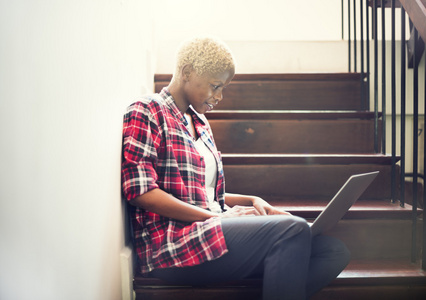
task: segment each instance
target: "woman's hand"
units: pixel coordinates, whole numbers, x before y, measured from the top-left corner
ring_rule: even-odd
[[[280,215],[278,214],[285,215],[292,215],[286,211],[280,210],[272,206],[264,200],[262,198],[256,197],[255,197],[252,202],[253,207],[257,210],[259,216],[260,215]]]
[[[264,215],[292,215],[285,211],[276,208],[272,206],[260,197],[254,196],[227,193],[225,194],[226,198],[225,203],[232,207],[232,208],[220,215],[223,217],[253,216]]]
[[[244,216],[255,216],[260,215],[258,211],[252,206],[244,206],[236,205],[234,206],[226,211],[227,212],[222,213],[221,216],[223,218],[237,217]]]

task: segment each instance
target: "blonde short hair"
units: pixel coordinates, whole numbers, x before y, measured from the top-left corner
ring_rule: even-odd
[[[218,74],[230,70],[235,71],[235,62],[232,54],[229,48],[220,40],[210,37],[199,37],[187,41],[182,44],[178,50],[177,54],[175,76],[179,78],[181,74],[180,73],[182,69],[185,65],[191,65],[194,70],[195,70],[196,74],[201,76],[207,74]]]

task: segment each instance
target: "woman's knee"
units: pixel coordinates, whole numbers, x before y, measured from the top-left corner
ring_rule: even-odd
[[[346,256],[350,257],[350,252],[344,242],[339,239],[330,236],[326,236],[326,240],[327,238],[330,242],[329,243],[329,247],[330,247],[332,252],[335,253],[343,255],[341,256]]]
[[[311,234],[310,227],[306,220],[302,218],[295,216],[287,216],[283,218],[277,218],[276,230],[278,230],[279,235],[286,236],[288,238],[293,236],[297,236],[303,239],[310,240],[311,238]]]
[[[306,220],[300,217],[295,216],[291,216],[292,222],[291,228],[293,228],[297,231],[300,232],[309,233],[310,235],[310,227]]]
[[[345,244],[345,243],[338,239],[330,236],[321,235],[313,238],[312,243],[312,254],[317,256],[321,256],[325,255],[333,257],[335,259],[340,261],[342,265],[346,265],[349,263],[351,255],[350,251]]]

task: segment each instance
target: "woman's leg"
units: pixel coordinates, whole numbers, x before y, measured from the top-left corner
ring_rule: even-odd
[[[311,252],[311,232],[308,224],[304,223],[303,229],[297,234],[288,239],[284,236],[279,237],[267,254],[264,263],[263,290],[263,300],[294,299],[306,299],[306,288],[309,264]]]
[[[263,300],[278,299],[305,299],[307,276],[311,251],[311,240],[310,229],[305,220],[294,216],[277,215],[272,216],[245,217],[222,219],[222,227],[229,252],[216,260],[207,262],[193,267],[160,269],[154,270],[152,275],[174,283],[199,285],[248,277],[256,273],[264,273]]]
[[[349,261],[350,254],[346,247],[341,241],[329,236],[317,236],[311,239],[310,230],[305,220],[296,217],[282,216],[248,217],[222,219],[222,227],[229,252],[220,258],[194,267],[160,269],[152,271],[152,275],[174,283],[197,285],[201,285],[250,277],[255,274],[263,274],[264,282],[263,290],[264,300],[275,299],[304,299],[311,296],[331,282],[344,268]]]
[[[308,298],[327,285],[340,274],[342,270],[346,267],[350,259],[350,253],[344,244],[344,243],[339,240],[329,236],[320,235],[312,238],[312,252],[310,261],[307,285],[307,292]]]

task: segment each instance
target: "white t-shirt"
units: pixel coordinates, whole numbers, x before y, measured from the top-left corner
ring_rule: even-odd
[[[213,155],[203,141],[200,138],[195,142],[195,146],[200,155],[204,156],[205,168],[205,181],[207,196],[209,203],[209,207],[212,212],[221,213],[222,211],[219,204],[215,199],[216,184],[217,176],[217,164],[215,159]]]

